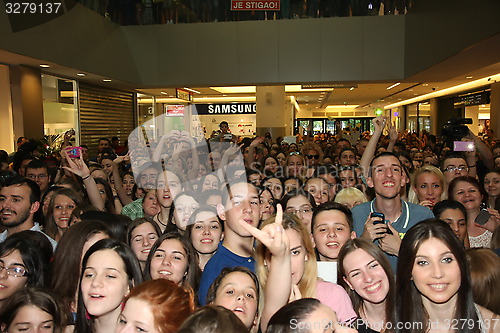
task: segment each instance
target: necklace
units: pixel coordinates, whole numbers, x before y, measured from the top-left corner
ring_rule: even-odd
[[[157,216],[156,214],[154,220],[160,224],[165,227],[168,225],[166,224],[164,224],[161,220],[159,216],[161,213],[161,212],[157,214]]]

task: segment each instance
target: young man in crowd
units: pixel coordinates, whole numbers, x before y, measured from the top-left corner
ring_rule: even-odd
[[[257,227],[260,219],[260,200],[257,188],[253,185],[246,182],[236,182],[227,185],[227,191],[223,192],[222,205],[218,205],[217,209],[219,217],[224,221],[224,239],[219,245],[217,251],[208,262],[205,267],[201,278],[199,291],[198,295],[200,304],[205,306],[207,293],[210,286],[215,279],[225,267],[229,267],[244,266],[254,271],[255,267],[255,261],[253,257],[253,250],[254,240],[253,236],[240,225],[240,221],[251,224],[252,226]]]
[[[367,185],[375,191],[375,199],[371,201],[355,206],[352,210],[354,222],[354,230],[358,237],[369,239],[371,241],[377,241],[379,246],[386,254],[392,266],[395,270],[397,263],[397,258],[401,241],[408,229],[419,222],[428,218],[434,217],[431,211],[426,207],[406,202],[401,199],[400,191],[402,187],[406,186],[406,180],[404,176],[402,166],[397,156],[390,152],[385,152],[378,155],[372,159],[367,180]],[[371,213],[382,213],[385,218],[373,217]]]
[[[0,190],[0,222],[6,229],[0,236],[0,243],[4,241],[9,236],[15,233],[27,230],[42,232],[48,238],[55,250],[58,243],[41,231],[40,225],[34,221],[34,215],[40,207],[40,188],[34,181],[20,176],[16,176],[6,180],[3,186]]]

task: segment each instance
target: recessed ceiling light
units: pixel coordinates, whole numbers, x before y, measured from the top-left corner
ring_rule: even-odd
[[[472,79],[474,77],[472,76],[467,76],[466,79]]]
[[[163,91],[159,92],[164,95],[168,95],[168,93]]]
[[[423,86],[428,86],[429,84],[428,83],[424,83]]]
[[[49,68],[50,66],[46,64],[40,64],[39,66],[43,68]]]
[[[199,94],[200,94],[202,93],[196,90],[185,87],[183,89],[188,91],[191,92]]]
[[[356,88],[352,87],[349,89],[351,91],[355,89]]]
[[[389,90],[401,84],[402,83],[398,82],[386,88],[388,90]]]
[[[103,79],[103,82],[110,82],[113,80],[109,79]]]
[[[77,76],[83,77],[87,75],[83,73],[77,73]]]

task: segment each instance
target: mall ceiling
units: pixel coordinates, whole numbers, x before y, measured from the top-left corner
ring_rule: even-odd
[[[440,91],[444,89],[463,84],[500,73],[500,33],[466,49],[459,53],[421,72],[400,81],[380,82],[330,82],[334,85],[343,84],[345,88],[314,90],[308,90],[300,89],[300,82],[295,86],[286,86],[287,96],[294,96],[301,109],[312,111],[323,111],[327,106],[338,105],[358,105],[358,108],[369,109],[383,108],[388,105],[409,99]],[[142,89],[130,83],[116,81],[102,82],[109,78],[89,73],[80,73],[78,69],[68,68],[36,59],[0,50],[0,64],[23,65],[37,67],[41,64],[48,64],[49,68],[42,68],[42,72],[49,74],[115,88],[129,90],[134,90],[146,95],[153,95],[167,102],[175,103],[175,88],[188,88],[198,92],[194,94],[194,101],[200,103],[215,102],[218,98],[226,97],[227,101],[234,100],[249,101],[254,100],[255,92],[255,87],[242,87],[243,92],[225,92],[215,85],[211,87],[168,87],[146,88]],[[78,76],[79,73],[86,76]]]

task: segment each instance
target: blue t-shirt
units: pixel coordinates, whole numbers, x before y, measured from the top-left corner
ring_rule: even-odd
[[[246,267],[254,272],[255,270],[255,261],[253,257],[242,257],[232,252],[222,245],[221,241],[216,252],[207,263],[202,274],[198,294],[199,302],[201,306],[206,305],[206,299],[209,287],[221,272],[223,268],[227,267],[231,268],[241,266]]]
[[[417,223],[429,218],[434,218],[432,211],[427,207],[411,203],[401,200],[402,206],[402,212],[398,219],[392,223],[393,228],[397,230],[401,239],[403,238],[408,230]],[[357,205],[352,210],[353,218],[354,222],[353,226],[356,233],[357,237],[361,237],[364,230],[364,226],[368,217],[372,212],[376,212],[375,203],[376,199],[372,200],[372,201]],[[397,256],[391,255],[386,253],[386,257],[387,255],[395,274],[397,265]]]

